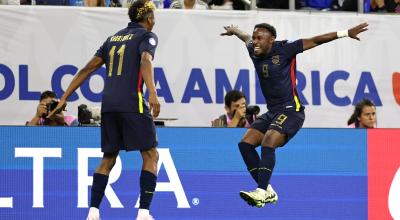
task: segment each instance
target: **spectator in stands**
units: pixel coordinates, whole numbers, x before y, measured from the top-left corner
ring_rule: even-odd
[[[84,3],[85,1],[85,6],[92,7],[104,7],[105,5],[105,0],[85,0]]]
[[[190,9],[201,10],[205,10],[209,9],[208,5],[204,2],[201,0],[175,0],[175,1],[171,3],[170,8],[175,9]]]
[[[386,4],[386,10],[389,12],[396,13],[400,13],[400,0],[388,0]]]
[[[19,1],[21,5],[49,5],[60,6],[75,5],[75,1],[79,1],[77,0],[16,0]],[[83,7],[83,2],[82,5]],[[83,0],[79,0],[81,1]]]
[[[170,8],[171,4],[172,4],[173,0],[164,0],[163,3],[163,7],[166,8]]]
[[[233,10],[233,1],[231,0],[212,0],[209,4],[211,9],[216,10]]]
[[[20,5],[20,0],[0,0],[0,5],[4,5],[2,4],[7,5]]]
[[[255,120],[257,113],[258,115],[259,110],[253,114],[246,112],[246,99],[245,95],[241,92],[236,90],[232,90],[227,93],[224,98],[225,104],[225,109],[226,113],[218,118],[212,121],[212,126],[215,127],[250,127],[250,124]]]
[[[118,0],[110,0],[109,3],[109,7],[122,7],[123,6],[121,2]],[[125,3],[126,5],[126,0]]]
[[[370,0],[370,6],[370,10],[368,11],[375,12],[385,12],[396,13],[400,13],[400,0]],[[369,1],[369,0],[365,0],[368,1]]]
[[[244,0],[212,0],[208,2],[208,6],[209,5],[211,9],[216,10],[246,10],[246,5],[249,9],[250,5],[250,1]]]
[[[152,0],[152,1],[157,9],[161,9],[164,8],[164,0]]]
[[[57,98],[56,94],[52,91],[44,91],[41,95],[39,103],[37,107],[36,112],[34,116],[31,120],[32,121],[27,122],[26,125],[31,126],[39,126],[43,125],[54,126],[78,126],[79,123],[77,118],[73,116],[68,116],[63,114],[63,112],[59,113],[49,118],[47,118],[50,108],[52,102],[57,102]]]
[[[384,12],[386,11],[385,6],[385,0],[364,0],[369,3],[369,8],[363,8],[367,11],[365,12]]]
[[[364,0],[364,12],[385,12],[396,13],[400,13],[400,0]],[[358,9],[358,1],[356,0],[333,0],[332,3],[332,10],[351,11],[357,11]]]
[[[157,9],[168,8],[170,8],[170,6],[173,0],[151,0],[154,4]],[[136,1],[137,0],[111,0],[114,1],[119,1],[122,6],[123,7],[127,7],[129,8],[132,4],[132,3]]]
[[[330,10],[332,4],[332,0],[296,0],[296,10],[299,6],[301,9],[310,10]]]
[[[289,0],[256,0],[256,4],[258,8],[279,9],[289,9]],[[301,6],[301,2],[303,2],[303,0],[295,0],[295,5],[296,9],[299,9]]]
[[[349,128],[375,128],[377,124],[376,115],[376,108],[374,104],[371,100],[367,99],[363,99],[358,103],[356,105],[353,113],[349,119],[347,123]]]
[[[387,8],[388,12],[400,13],[400,0],[391,0],[390,3],[387,4]]]
[[[333,0],[332,3],[332,7],[331,5],[332,10],[341,11],[357,11],[358,9],[358,4],[357,0]]]

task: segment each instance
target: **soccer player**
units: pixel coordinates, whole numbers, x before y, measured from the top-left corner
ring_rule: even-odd
[[[245,43],[256,70],[263,94],[266,100],[268,111],[256,120],[246,132],[238,145],[242,156],[249,172],[259,187],[252,191],[241,191],[240,195],[249,205],[259,207],[264,207],[266,203],[274,203],[278,200],[278,196],[269,183],[275,164],[275,149],[285,145],[298,131],[302,126],[305,118],[304,107],[299,99],[296,89],[296,55],[304,51],[325,43],[344,37],[349,37],[358,40],[358,34],[367,30],[368,23],[363,23],[348,30],[329,33],[307,39],[300,39],[293,42],[283,41],[275,41],[277,36],[275,28],[269,24],[265,23],[255,25],[252,36],[242,31],[236,26],[232,25],[223,27],[227,31],[221,34],[223,36],[230,36],[234,35]],[[261,157],[257,154],[255,148],[261,144]]]
[[[150,220],[154,218],[149,214],[149,209],[156,186],[158,154],[156,149],[157,143],[155,127],[152,116],[157,117],[160,111],[160,107],[154,83],[154,76],[152,62],[158,41],[157,36],[151,31],[155,23],[154,11],[156,6],[149,0],[137,0],[131,6],[128,13],[131,21],[128,26],[108,38],[85,67],[78,72],[62,97],[55,111],[64,107],[69,96],[96,70],[106,63],[106,76],[102,99],[101,132],[101,148],[104,155],[93,176],[90,207],[87,220],[100,220],[99,206],[104,194],[110,172],[115,163],[120,149],[129,151],[140,150],[143,162],[140,178],[140,206],[136,220]],[[149,108],[143,97],[143,80],[146,85],[149,95]]]

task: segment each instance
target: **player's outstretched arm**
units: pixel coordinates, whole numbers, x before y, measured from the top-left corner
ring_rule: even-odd
[[[90,74],[99,68],[104,64],[103,58],[95,56],[86,64],[86,66],[77,73],[71,82],[66,91],[63,95],[59,102],[59,103],[55,109],[47,116],[48,118],[52,116],[54,114],[59,112],[64,109],[66,105],[66,101],[71,94],[88,78]]]
[[[245,32],[240,30],[238,27],[239,26],[231,25],[229,26],[224,26],[224,28],[226,31],[226,32],[219,34],[222,36],[230,36],[234,35],[238,37],[241,40],[247,44],[252,40],[251,36]]]
[[[147,52],[143,52],[141,56],[141,67],[143,75],[143,79],[145,83],[147,89],[149,93],[149,99],[150,111],[151,111],[154,118],[157,118],[160,112],[160,104],[158,100],[157,94],[154,81],[154,73],[153,69],[152,60],[153,58],[151,54]]]
[[[368,24],[366,22],[358,25],[350,29],[336,32],[333,32],[317,36],[307,39],[303,39],[303,50],[307,50],[315,47],[322,44],[344,37],[349,37],[360,41],[360,40],[357,35],[369,29],[367,29]]]

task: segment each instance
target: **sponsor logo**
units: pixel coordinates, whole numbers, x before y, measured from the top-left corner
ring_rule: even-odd
[[[15,157],[19,160],[22,158],[31,158],[32,160],[33,183],[32,200],[32,208],[45,208],[45,195],[46,188],[44,183],[51,180],[44,178],[45,164],[45,160],[51,158],[57,158],[62,159],[62,148],[15,148]],[[159,155],[158,168],[158,172],[163,166],[169,180],[165,182],[158,182],[155,191],[158,192],[172,192],[176,199],[177,203],[177,208],[190,208],[190,206],[170,152],[168,148],[158,148]],[[104,155],[99,148],[77,148],[77,167],[79,167],[78,172],[77,189],[78,193],[77,204],[77,208],[86,208],[90,205],[88,199],[89,191],[88,186],[92,186],[93,177],[88,175],[90,158],[100,158]],[[122,208],[124,207],[113,188],[112,189],[112,184],[118,180],[122,172],[122,163],[120,157],[118,156],[115,165],[110,174],[108,184],[105,191],[105,198],[109,201],[111,208]],[[15,208],[13,201],[13,197],[0,197],[0,208]],[[139,197],[135,208],[139,208]]]
[[[216,69],[211,73],[205,73],[203,69],[199,68],[192,68],[189,73],[181,74],[188,76],[187,80],[183,80],[179,82],[182,86],[182,89],[173,93],[171,89],[169,75],[164,68],[156,67],[154,70],[154,81],[157,87],[157,93],[160,98],[164,99],[165,103],[190,103],[194,100],[199,100],[205,104],[223,104],[225,92],[233,89],[242,91],[246,95],[248,103],[265,104],[265,99],[262,93],[258,78],[255,70],[245,69],[241,69],[236,72],[228,72],[224,69]],[[371,99],[378,106],[383,106],[378,89],[373,78],[373,73],[367,71],[361,72],[360,76],[355,83],[347,82],[352,74],[344,70],[334,70],[330,73],[324,74],[317,70],[312,70],[311,74],[297,71],[296,75],[297,79],[297,91],[300,99],[304,105],[322,106],[323,102],[323,98],[325,95],[328,104],[336,106],[345,106],[354,105],[364,98]],[[34,91],[28,88],[34,87],[38,82],[37,78],[32,78],[33,74],[29,74],[29,66],[24,64],[19,65],[17,70],[13,70],[4,64],[0,64],[0,78],[4,78],[4,86],[0,86],[0,101],[10,99],[17,97],[22,101],[29,100],[38,100],[42,91]],[[80,88],[69,97],[68,102],[86,100],[92,102],[101,102],[102,96],[102,88],[96,89],[94,85],[100,85],[99,80],[104,82],[106,77],[106,69],[102,67],[96,71],[84,82]],[[51,85],[44,85],[40,87],[50,87],[60,98],[64,92],[63,81],[65,78],[74,76],[78,71],[78,67],[71,65],[61,65],[55,69],[53,73],[49,73]],[[400,106],[400,73],[394,73],[393,77],[394,92]],[[264,65],[263,70],[262,77],[268,77],[268,65]],[[344,85],[352,88],[343,93],[342,89]],[[250,74],[254,74],[255,83],[251,82]],[[255,90],[254,93],[250,93],[251,88]],[[275,63],[280,59],[276,56]],[[254,83],[255,87],[251,87],[252,83]],[[306,92],[308,88],[312,92]],[[145,98],[149,94],[145,92]]]

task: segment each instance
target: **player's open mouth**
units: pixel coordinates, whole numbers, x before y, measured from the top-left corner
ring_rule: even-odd
[[[254,52],[257,53],[261,52],[261,48],[257,46],[255,47],[254,48]]]

